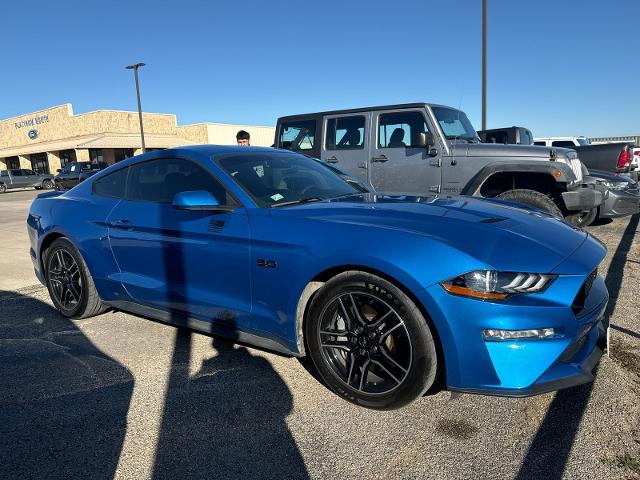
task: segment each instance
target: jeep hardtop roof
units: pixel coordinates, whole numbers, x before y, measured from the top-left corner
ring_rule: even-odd
[[[280,121],[303,117],[315,117],[319,116],[340,114],[347,113],[354,113],[381,110],[412,108],[423,108],[427,106],[432,107],[439,107],[457,110],[458,109],[444,105],[428,103],[406,103],[402,104],[384,105],[367,107],[335,110],[330,111],[314,112],[284,116],[277,119]]]

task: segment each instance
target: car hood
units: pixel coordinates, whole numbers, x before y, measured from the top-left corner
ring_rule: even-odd
[[[470,197],[423,197],[397,194],[363,193],[320,202],[291,206],[273,210],[274,215],[292,216],[326,222],[338,222],[347,224],[396,230],[400,232],[420,235],[446,244],[479,260],[492,268],[500,270],[550,272],[584,243],[588,235],[584,232],[541,211],[508,202]]]
[[[457,143],[450,148],[452,154],[471,157],[515,157],[540,158],[545,160],[549,160],[551,155],[551,150],[554,150],[557,156],[563,158],[576,155],[571,149],[552,147],[528,145],[520,145],[484,143],[465,144]]]

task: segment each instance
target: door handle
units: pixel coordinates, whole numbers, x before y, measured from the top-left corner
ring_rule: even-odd
[[[107,225],[111,228],[118,228],[132,230],[132,228],[129,224],[129,220],[125,219],[119,219],[111,221]]]
[[[367,169],[368,168],[366,163],[364,162],[362,162],[358,164],[358,168],[365,169]]]
[[[339,159],[337,157],[333,156],[328,158],[325,160],[329,163],[334,164],[339,162]]]
[[[376,156],[372,157],[372,162],[378,162],[382,163],[388,161],[389,159],[384,155],[379,155],[381,156]]]

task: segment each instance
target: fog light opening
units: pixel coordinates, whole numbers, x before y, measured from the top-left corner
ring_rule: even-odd
[[[484,339],[490,341],[501,341],[523,339],[543,339],[560,338],[565,336],[553,328],[543,328],[541,329],[513,330],[493,329],[483,329],[483,335]]]

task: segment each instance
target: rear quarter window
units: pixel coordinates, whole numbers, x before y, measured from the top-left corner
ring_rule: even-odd
[[[128,168],[123,168],[102,177],[93,183],[93,190],[95,194],[102,196],[116,198],[124,198],[127,178]]]

